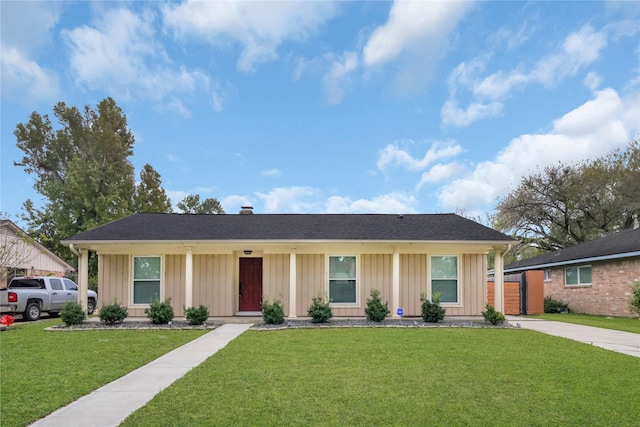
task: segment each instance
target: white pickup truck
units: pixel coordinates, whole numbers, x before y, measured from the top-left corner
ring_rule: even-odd
[[[33,321],[39,319],[42,312],[46,312],[51,316],[57,316],[64,307],[67,302],[78,302],[78,285],[68,278],[41,276],[35,277],[16,277],[12,279],[6,289],[0,290],[0,314],[21,314],[25,320]],[[91,315],[94,311],[97,303],[97,295],[95,291],[88,290],[87,312]]]

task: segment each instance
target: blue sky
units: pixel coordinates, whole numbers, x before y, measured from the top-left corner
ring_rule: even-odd
[[[522,176],[550,163],[591,159],[627,145],[640,131],[640,4],[636,2],[301,2],[116,2],[20,2],[1,1],[1,211],[14,217],[28,197],[41,204],[30,176],[12,163],[22,157],[12,132],[33,111],[50,114],[58,100],[81,107],[112,96],[125,113],[136,140],[132,161],[137,173],[149,162],[159,173],[174,205],[189,193],[218,198],[228,213],[236,213],[242,204],[254,205],[256,213],[425,213],[463,211],[473,216],[493,212],[497,200],[517,185]]]

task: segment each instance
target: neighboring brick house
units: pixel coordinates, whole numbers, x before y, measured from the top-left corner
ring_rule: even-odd
[[[631,316],[628,304],[631,295],[630,283],[640,280],[640,229],[628,229],[596,240],[524,260],[505,266],[504,273],[509,274],[532,270],[544,270],[544,295],[567,302],[570,310],[575,312],[599,315],[620,316]]]

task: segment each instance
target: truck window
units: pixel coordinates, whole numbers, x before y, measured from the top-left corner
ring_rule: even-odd
[[[66,291],[67,290],[72,290],[77,291],[78,289],[77,285],[72,281],[68,279],[64,279],[64,283]]]
[[[35,279],[23,278],[21,279],[13,279],[8,287],[13,288],[27,288],[44,289],[45,287],[43,279]]]
[[[62,290],[64,289],[61,280],[56,278],[50,278],[50,283],[52,290]]]

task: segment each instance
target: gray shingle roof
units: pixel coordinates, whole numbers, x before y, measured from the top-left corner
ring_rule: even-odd
[[[571,247],[559,250],[523,260],[511,264],[504,267],[504,271],[520,271],[544,266],[574,264],[600,258],[607,259],[621,258],[631,256],[640,256],[640,229],[627,229],[608,236]]]
[[[495,230],[454,214],[426,214],[404,215],[374,214],[265,214],[243,215],[235,214],[215,215],[139,213],[96,228],[69,238],[65,242],[128,241],[205,241],[228,240],[323,240],[390,241],[490,241],[509,242],[511,238]]]

